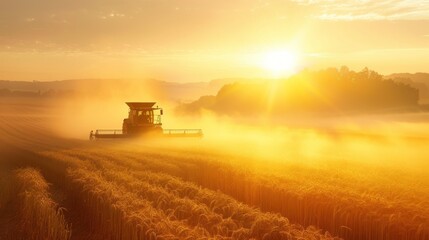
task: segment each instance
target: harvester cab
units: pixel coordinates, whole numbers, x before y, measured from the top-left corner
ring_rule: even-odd
[[[161,116],[163,115],[163,109],[155,106],[156,102],[126,102],[129,108],[128,118],[123,119],[122,129],[110,130],[96,130],[90,132],[90,140],[105,138],[107,139],[112,138],[127,138],[141,136],[154,136],[177,137],[203,137],[202,129],[163,129],[162,126]]]
[[[163,129],[162,128],[161,116],[163,112],[161,108],[155,107],[154,108],[155,102],[129,102],[125,103],[129,106],[129,113],[128,118],[123,120],[122,132],[129,135],[149,133],[162,133]]]

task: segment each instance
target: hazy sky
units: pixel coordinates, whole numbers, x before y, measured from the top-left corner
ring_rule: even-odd
[[[299,67],[317,68],[346,65],[357,71],[366,66],[382,73],[429,71],[429,0],[267,0],[0,0],[0,79],[23,80],[45,80],[79,78],[142,78],[153,77],[171,81],[202,81],[224,77],[261,77],[269,74],[258,65],[258,59],[264,52],[291,49],[299,54]]]

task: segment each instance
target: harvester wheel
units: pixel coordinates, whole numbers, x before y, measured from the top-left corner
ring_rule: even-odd
[[[95,138],[93,131],[91,130],[89,138],[90,141],[94,140]]]

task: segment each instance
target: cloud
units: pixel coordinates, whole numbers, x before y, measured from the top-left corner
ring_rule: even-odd
[[[372,13],[358,15],[346,14],[343,15],[339,14],[331,14],[325,13],[318,16],[319,19],[326,20],[342,20],[346,21],[361,20],[384,20],[387,19],[383,16],[378,14]]]
[[[337,20],[339,21],[344,20],[348,21],[357,20],[429,20],[429,4],[428,0],[382,0],[378,1],[366,0],[292,0],[297,3],[303,5],[316,7],[315,16],[320,19],[327,20]]]

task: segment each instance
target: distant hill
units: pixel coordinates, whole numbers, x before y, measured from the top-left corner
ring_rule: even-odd
[[[395,74],[386,75],[385,78],[394,80],[395,81],[404,83],[409,85],[419,90],[420,102],[423,103],[429,103],[429,73],[394,73]]]
[[[16,81],[0,80],[0,96],[10,95],[19,96],[59,96],[57,97],[74,95],[91,97],[118,97],[134,99],[156,98],[158,100],[164,100],[186,102],[197,99],[202,95],[210,95],[214,94],[224,85],[240,79],[218,79],[207,82],[181,83],[161,81],[153,79],[139,80],[107,79],[75,79],[73,80],[47,81]]]
[[[385,76],[388,78],[394,79],[397,78],[404,78],[409,79],[416,82],[424,83],[429,84],[429,73],[425,73],[419,72],[421,73],[396,73],[388,75]]]

